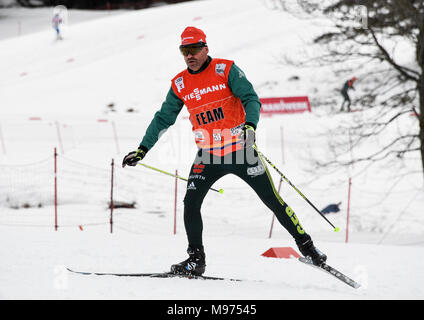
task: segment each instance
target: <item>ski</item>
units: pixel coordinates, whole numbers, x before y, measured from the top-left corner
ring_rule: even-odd
[[[318,265],[313,264],[312,260],[302,257],[301,257],[297,259],[299,260],[299,261],[306,264],[319,269],[333,276],[348,285],[356,289],[360,287],[360,284],[351,279],[339,271],[325,263],[322,264],[318,266]]]
[[[227,278],[219,277],[207,276],[199,275],[177,274],[171,272],[153,273],[111,273],[93,272],[77,271],[67,268],[68,271],[74,273],[84,275],[110,276],[125,277],[138,277],[161,278],[185,278],[189,279],[212,280],[217,280],[238,281],[243,281],[240,279]]]

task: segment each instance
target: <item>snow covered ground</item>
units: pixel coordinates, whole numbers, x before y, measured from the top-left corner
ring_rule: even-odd
[[[63,42],[54,41],[54,32],[48,28],[29,34],[0,40],[0,237],[0,299],[292,299],[424,299],[424,219],[422,215],[424,204],[422,176],[418,158],[407,159],[402,166],[364,165],[325,174],[314,172],[313,160],[327,157],[328,129],[343,121],[361,121],[360,114],[330,114],[337,105],[314,109],[310,114],[263,117],[258,126],[258,146],[318,208],[342,201],[341,212],[327,217],[342,230],[337,234],[286,182],[282,184],[281,195],[295,211],[303,226],[313,237],[318,247],[328,255],[328,262],[362,284],[361,289],[355,290],[321,272],[292,260],[265,258],[260,255],[271,247],[295,246],[285,230],[275,223],[272,238],[268,238],[272,215],[252,191],[238,178],[226,175],[213,186],[225,190],[223,195],[210,191],[203,205],[204,236],[207,258],[207,275],[247,279],[243,282],[99,277],[70,274],[64,270],[64,266],[85,271],[124,272],[158,272],[168,270],[171,264],[185,259],[186,241],[182,219],[184,183],[178,183],[177,235],[173,235],[174,179],[142,167],[121,169],[119,165],[124,155],[137,147],[152,117],[165,97],[172,77],[186,66],[177,48],[180,34],[187,25],[196,25],[206,31],[211,56],[232,59],[243,69],[261,97],[308,95],[312,100],[329,94],[342,79],[328,79],[330,69],[297,69],[277,63],[279,55],[294,55],[306,45],[308,40],[330,23],[323,21],[304,21],[279,11],[270,10],[269,1],[241,0],[205,0],[125,13],[68,25]],[[184,110],[175,124],[149,153],[144,163],[187,177],[196,150],[191,133],[191,128]],[[114,213],[114,233],[109,233],[110,162],[115,158],[115,200],[136,203],[136,209],[116,209]],[[58,148],[59,231],[54,232],[53,181],[53,147]],[[352,182],[349,243],[345,243],[348,179],[350,175]],[[398,123],[398,127],[414,125],[412,119]],[[294,75],[300,76],[300,81],[288,81]],[[376,140],[365,148],[372,148],[380,141]],[[277,187],[279,177],[273,172]],[[355,93],[360,94],[359,82]]]
[[[1,264],[1,298],[6,299],[173,299],[259,299],[422,299],[423,268],[424,264],[422,257],[424,249],[420,247],[349,244],[330,242],[321,243],[321,247],[329,254],[331,263],[361,282],[362,288],[354,289],[318,271],[295,260],[264,258],[259,255],[272,246],[291,245],[287,240],[233,236],[219,237],[207,234],[207,274],[248,280],[242,282],[175,279],[124,278],[109,276],[85,276],[68,273],[65,267],[86,271],[125,272],[156,272],[168,269],[169,265],[183,258],[181,250],[185,245],[185,237],[162,234],[131,234],[117,230],[112,236],[101,230],[89,230],[77,233],[64,230],[59,231],[26,229],[25,233],[13,228],[1,248],[2,257],[7,257]],[[22,242],[22,236],[29,240]]]

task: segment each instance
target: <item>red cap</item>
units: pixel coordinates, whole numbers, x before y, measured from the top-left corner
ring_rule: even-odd
[[[351,79],[354,81],[358,80],[357,79],[355,76]]]
[[[205,33],[201,30],[197,28],[190,26],[188,27],[186,27],[186,28],[181,35],[181,45],[185,45],[197,43],[201,42],[206,43],[206,37]]]

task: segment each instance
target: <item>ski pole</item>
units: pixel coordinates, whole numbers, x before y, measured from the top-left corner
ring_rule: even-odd
[[[155,171],[180,179],[187,182],[189,180],[178,175],[170,173],[160,169],[147,165],[143,163],[138,163],[138,164]],[[217,192],[221,194],[225,193],[223,189],[216,190],[218,189],[210,188],[210,190]]]
[[[335,232],[339,232],[339,227],[336,227],[321,213],[310,201],[296,186],[292,184],[288,178],[273,164],[266,156],[257,149],[256,144],[252,147],[256,150],[260,157],[263,157],[279,174],[289,185],[293,187],[304,200],[315,209],[315,211],[319,213],[333,228]]]

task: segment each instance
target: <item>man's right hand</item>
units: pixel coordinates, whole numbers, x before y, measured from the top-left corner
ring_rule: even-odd
[[[129,153],[125,156],[123,160],[122,165],[123,169],[126,165],[132,166],[136,166],[138,162],[139,161],[140,161],[145,157],[146,153],[146,151],[141,149],[137,149],[136,151],[133,151]]]

